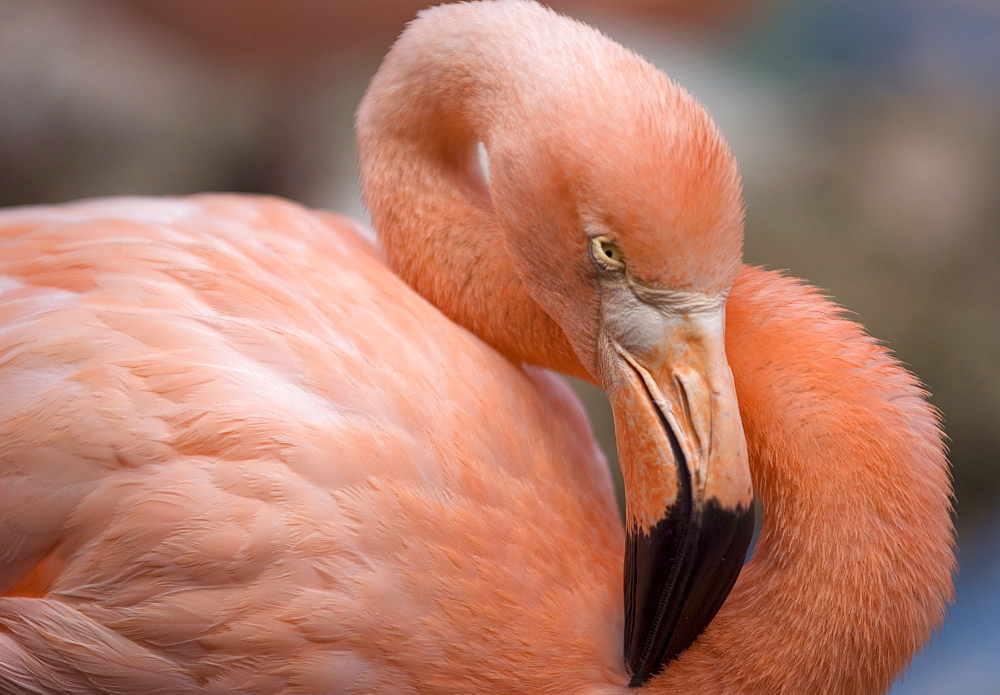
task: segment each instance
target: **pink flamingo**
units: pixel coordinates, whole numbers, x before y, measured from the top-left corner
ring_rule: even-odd
[[[454,4],[426,12],[404,32],[371,85],[357,116],[363,185],[381,247],[346,219],[270,198],[218,194],[171,200],[119,199],[7,210],[0,217],[0,689],[10,692],[457,692],[618,692],[639,685],[649,692],[855,693],[885,690],[943,617],[954,565],[948,474],[938,420],[915,379],[818,292],[790,278],[741,264],[742,204],[736,165],[713,123],[697,102],[646,62],[593,30],[528,2]],[[607,472],[577,401],[546,367],[603,385],[614,409],[627,501],[625,527],[619,521]],[[754,555],[737,579],[752,526],[754,493],[767,510]],[[479,141],[491,155],[488,183],[476,163]]]

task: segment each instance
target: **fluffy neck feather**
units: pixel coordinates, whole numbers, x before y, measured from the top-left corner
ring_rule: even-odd
[[[490,140],[496,119],[509,119],[517,107],[507,83],[525,81],[516,64],[499,73],[503,55],[514,57],[489,24],[508,20],[498,6],[452,6],[423,13],[419,26],[406,31],[390,52],[368,90],[358,112],[357,134],[363,191],[389,263],[398,274],[457,323],[471,330],[515,362],[528,361],[582,377],[587,377],[558,325],[543,311],[513,268],[495,218],[489,187],[479,169],[477,142]]]
[[[837,316],[837,308],[811,288],[774,273],[747,267],[734,285],[728,304],[727,343],[747,437],[755,488],[765,506],[765,520],[756,550],[722,609],[699,640],[651,684],[650,690],[665,692],[790,692],[864,693],[885,691],[942,619],[946,603],[954,597],[951,576],[955,567],[948,469],[937,417],[914,378],[856,324]]]

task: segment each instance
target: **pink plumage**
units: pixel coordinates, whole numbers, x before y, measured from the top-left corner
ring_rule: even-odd
[[[811,287],[739,262],[742,230],[738,175],[724,141],[698,103],[644,61],[588,28],[527,2],[467,3],[430,11],[409,27],[377,77],[358,114],[363,183],[379,236],[379,246],[352,220],[273,198],[215,194],[179,199],[109,199],[0,211],[0,689],[19,692],[617,692],[639,682],[650,692],[876,692],[886,688],[942,618],[954,564],[947,469],[938,423],[915,379]],[[682,591],[718,605],[696,614],[703,624],[677,645],[640,606],[643,572],[667,562],[690,572],[688,550],[647,565],[622,550],[659,533],[686,503],[690,531],[715,507],[745,523],[751,480],[767,512],[756,552],[725,600],[742,555],[726,559],[730,580]],[[623,529],[605,464],[576,396],[546,369],[556,369],[604,384],[615,410],[628,501]],[[666,638],[662,662],[627,634]],[[491,151],[489,186],[474,165],[479,140]]]

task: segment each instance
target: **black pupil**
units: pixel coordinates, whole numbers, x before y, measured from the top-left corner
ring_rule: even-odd
[[[609,247],[605,247],[605,253],[608,258],[613,258],[614,256],[612,249]]]

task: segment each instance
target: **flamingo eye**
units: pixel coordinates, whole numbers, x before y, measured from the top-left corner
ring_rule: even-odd
[[[609,237],[603,236],[597,236],[592,239],[591,252],[592,256],[599,266],[612,271],[619,271],[625,268],[624,256],[618,245]]]

